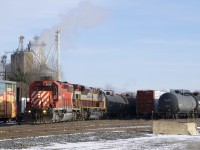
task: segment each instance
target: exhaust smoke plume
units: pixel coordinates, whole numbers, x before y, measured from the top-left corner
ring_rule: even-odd
[[[62,14],[60,15],[61,19],[59,23],[55,25],[50,29],[48,30],[44,30],[41,34],[39,38],[40,41],[44,41],[47,45],[48,48],[53,42],[55,38],[55,33],[58,27],[61,31],[61,40],[62,44],[65,44],[65,47],[72,48],[73,48],[75,44],[74,37],[75,39],[75,35],[78,29],[89,29],[101,23],[105,19],[106,15],[107,14],[105,10],[100,7],[96,5],[95,5],[88,0],[85,0],[80,2],[77,8],[72,10],[65,14]]]

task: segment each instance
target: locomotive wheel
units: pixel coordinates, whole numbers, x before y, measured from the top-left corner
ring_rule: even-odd
[[[46,115],[42,117],[42,122],[45,123],[51,123],[53,118],[53,115],[51,114],[47,114],[49,115]]]
[[[24,123],[33,123],[34,120],[33,119],[32,114],[26,113],[24,113],[23,118],[24,119],[22,119]]]
[[[99,117],[98,115],[98,120],[103,118],[103,114],[102,110],[99,111],[100,113]]]
[[[76,121],[77,119],[77,113],[76,112],[72,112],[72,121]]]
[[[37,113],[35,114],[34,123],[35,123],[38,124],[36,123],[41,123],[41,114]]]
[[[179,119],[179,115],[177,114],[173,114],[175,115],[175,119]]]
[[[59,122],[64,118],[64,112],[63,114],[62,110],[59,110],[58,112],[59,120],[56,121]]]
[[[83,121],[88,119],[88,112],[86,111],[84,111],[82,117],[82,119]]]

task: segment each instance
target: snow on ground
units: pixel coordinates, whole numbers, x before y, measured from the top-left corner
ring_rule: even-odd
[[[60,149],[67,150],[80,150],[78,149],[85,150],[97,150],[101,149],[118,150],[125,150],[123,149],[130,150],[145,150],[149,149],[158,150],[173,150],[171,149],[178,150],[188,150],[186,149],[195,150],[199,150],[200,148],[200,136],[179,135],[160,135],[150,134],[150,137],[133,138],[129,139],[109,140],[105,140],[89,142],[66,143],[52,143],[51,145],[34,147],[28,148],[31,150],[39,149],[46,150],[52,149],[55,150],[62,150]]]

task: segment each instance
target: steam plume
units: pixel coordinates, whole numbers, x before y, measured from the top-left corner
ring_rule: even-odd
[[[55,25],[49,30],[44,30],[40,36],[40,38],[39,36],[40,41],[46,41],[44,42],[48,45],[54,41],[55,36],[55,32],[58,27],[61,31],[61,38],[69,49],[73,47],[75,43],[74,41],[75,35],[78,29],[88,29],[93,27],[101,23],[105,18],[107,14],[105,10],[100,7],[96,5],[95,5],[88,0],[85,0],[80,2],[77,8],[72,10],[65,14],[61,15],[61,19],[59,23]]]

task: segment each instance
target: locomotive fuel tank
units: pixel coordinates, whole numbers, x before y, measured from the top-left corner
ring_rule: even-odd
[[[177,93],[173,93],[169,92],[164,94],[159,98],[158,106],[159,112],[164,113],[162,112],[166,113],[170,112],[171,113],[187,113],[195,111],[197,105],[196,101],[194,97],[190,95],[185,95]]]

